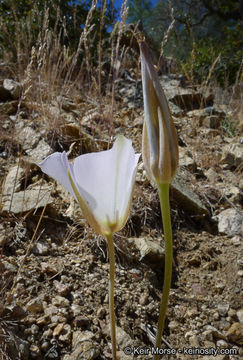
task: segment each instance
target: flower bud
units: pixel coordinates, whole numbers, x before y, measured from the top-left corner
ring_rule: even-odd
[[[153,65],[149,51],[149,50],[145,42],[140,42],[141,60],[141,65],[144,103],[144,115],[145,117],[143,129],[143,134],[142,155],[145,169],[150,179],[154,181],[158,184],[166,183],[170,183],[175,175],[178,164],[178,144],[176,131],[166,97],[160,83],[158,75]]]

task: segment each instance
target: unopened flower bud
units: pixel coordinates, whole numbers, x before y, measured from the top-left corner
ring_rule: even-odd
[[[142,151],[144,166],[150,179],[156,182],[157,184],[170,183],[175,175],[178,164],[178,144],[176,131],[165,94],[160,83],[158,75],[153,65],[149,51],[149,50],[145,42],[141,42],[140,44],[141,58],[142,76],[144,107],[144,113],[143,142]]]

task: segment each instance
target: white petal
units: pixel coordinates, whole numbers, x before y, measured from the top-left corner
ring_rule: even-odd
[[[68,190],[74,197],[76,200],[76,197],[72,188],[68,175],[68,170],[70,166],[67,157],[65,150],[63,153],[58,152],[54,153],[46,158],[41,164],[38,164],[42,171],[51,177],[56,180]]]
[[[110,150],[82,155],[75,159],[73,164],[69,163],[65,152],[61,153],[55,153],[49,156],[39,165],[42,171],[61,183],[75,198],[79,203],[84,215],[91,226],[100,234],[107,235],[119,230],[124,226],[128,216],[131,202],[132,192],[135,180],[136,169],[140,154],[135,154],[131,141],[127,139],[123,136],[119,136]]]
[[[115,178],[116,184],[115,202],[117,210],[119,213],[119,221],[123,223],[126,222],[128,215],[128,210],[130,209],[130,205],[133,187],[134,185],[137,165],[140,155],[141,154],[135,154],[131,141],[122,136],[120,136],[116,141],[113,148],[115,153],[117,166]]]
[[[73,167],[73,173],[78,189],[88,204],[98,221],[111,226],[118,224],[119,220],[127,215],[127,205],[130,199],[134,181],[135,173],[139,155],[135,155],[131,142],[122,136],[119,136],[110,150],[95,153],[85,154],[75,159]]]

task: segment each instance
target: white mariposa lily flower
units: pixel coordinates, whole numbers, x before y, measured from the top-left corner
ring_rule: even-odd
[[[66,152],[61,153],[57,152],[49,156],[39,165],[42,171],[62,184],[74,197],[79,203],[84,216],[92,228],[97,232],[102,235],[108,236],[122,229],[126,222],[129,214],[137,166],[140,154],[135,154],[131,141],[120,135],[116,140],[113,146],[110,150],[85,154],[75,158],[73,163],[69,163]]]

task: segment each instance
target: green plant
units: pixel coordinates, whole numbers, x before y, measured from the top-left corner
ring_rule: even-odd
[[[160,83],[158,75],[153,65],[149,50],[145,42],[140,42],[141,55],[142,79],[143,87],[144,109],[143,141],[142,152],[144,165],[149,179],[157,185],[159,195],[165,242],[165,257],[164,276],[163,291],[161,299],[155,347],[160,348],[169,297],[172,274],[173,248],[169,196],[169,188],[177,170],[178,162],[178,145],[176,131],[166,97]],[[154,360],[157,360],[159,355],[155,354]]]
[[[241,65],[243,57],[243,30],[238,23],[231,26],[225,26],[223,30],[224,38],[216,41],[214,37],[210,37],[206,39],[199,39],[194,45],[193,52],[190,53],[183,67],[185,73],[189,73],[191,69],[195,79],[200,82],[206,81],[210,76],[211,81],[216,81],[220,86],[233,85],[237,80],[237,75]],[[191,60],[193,55],[193,63]]]
[[[235,136],[237,131],[236,124],[232,119],[231,115],[227,115],[223,121],[222,121],[220,126],[223,133],[224,134],[230,137],[234,137]]]

